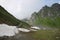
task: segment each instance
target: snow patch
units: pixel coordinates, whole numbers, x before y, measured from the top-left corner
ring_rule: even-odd
[[[23,28],[18,28],[19,31],[26,32],[30,32],[30,30]]]
[[[0,24],[0,36],[13,36],[18,33],[18,28],[17,30],[16,26],[11,26],[4,24]]]
[[[40,30],[40,28],[35,26],[30,28],[34,29],[39,30]]]

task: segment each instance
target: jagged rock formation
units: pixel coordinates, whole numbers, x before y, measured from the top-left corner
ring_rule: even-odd
[[[56,27],[54,26],[59,27],[60,25],[60,20],[59,22],[60,18],[60,4],[56,3],[54,4],[50,7],[46,5],[47,6],[42,7],[42,9],[38,12],[34,12],[31,17],[30,21],[32,22],[32,25],[41,25],[54,27],[52,26]]]

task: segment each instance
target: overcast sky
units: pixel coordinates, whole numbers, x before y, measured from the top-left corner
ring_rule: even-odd
[[[37,13],[43,6],[47,5],[50,6],[54,3],[60,3],[60,0],[0,0],[0,5],[2,6],[9,12],[17,18],[19,19],[28,18],[30,17],[32,13],[36,11]]]

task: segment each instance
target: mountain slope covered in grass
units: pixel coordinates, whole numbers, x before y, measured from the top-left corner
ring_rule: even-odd
[[[56,3],[54,4],[50,7],[46,5],[47,6],[45,6],[38,12],[34,12],[31,17],[30,22],[31,20],[32,25],[38,25],[36,26],[40,25],[44,26],[55,27],[60,28],[60,4]]]
[[[30,25],[20,20],[19,20],[12,15],[8,12],[1,6],[0,7],[0,24],[4,24],[3,23],[10,25],[21,27],[30,27]],[[23,16],[23,15],[22,14],[22,16]]]

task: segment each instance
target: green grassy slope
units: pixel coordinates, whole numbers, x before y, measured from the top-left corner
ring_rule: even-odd
[[[46,6],[43,7],[39,12],[35,13],[32,14],[31,20],[34,20],[31,22],[35,25],[40,25],[47,26],[60,28],[60,4],[56,3],[54,4],[50,7]]]
[[[12,15],[8,12],[1,6],[0,7],[0,24],[3,23],[10,25],[18,26],[21,27],[19,26],[23,27],[30,27],[30,25],[24,22],[19,20]],[[23,16],[23,15],[22,14],[22,16]],[[23,25],[24,25],[25,26],[23,26]]]

